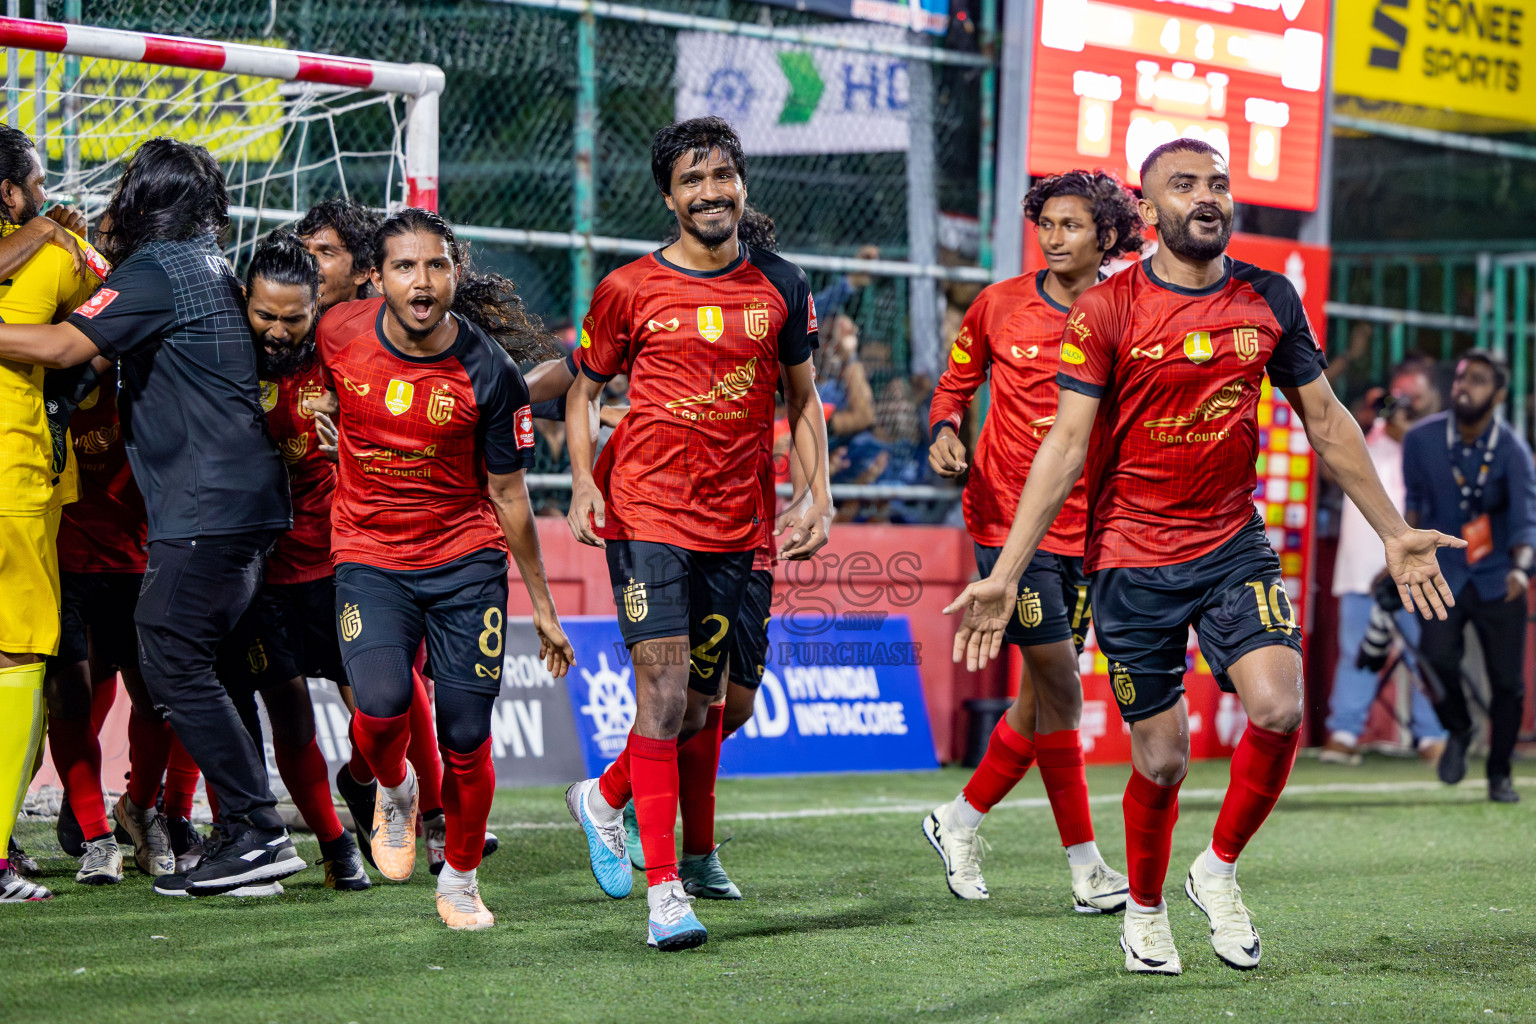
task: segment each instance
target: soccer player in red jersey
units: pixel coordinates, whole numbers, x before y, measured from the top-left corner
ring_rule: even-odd
[[[1123,800],[1130,893],[1120,941],[1130,972],[1181,974],[1162,895],[1180,787],[1189,759],[1189,725],[1182,697],[1187,631],[1193,627],[1220,687],[1239,696],[1250,722],[1231,761],[1231,777],[1210,844],[1190,866],[1184,890],[1208,919],[1217,956],[1232,968],[1251,969],[1260,962],[1261,944],[1235,880],[1236,860],[1276,803],[1294,762],[1302,716],[1302,670],[1298,630],[1276,556],[1252,504],[1259,433],[1256,410],[1265,372],[1298,414],[1314,448],[1384,541],[1388,567],[1407,606],[1442,619],[1453,598],[1436,564],[1436,548],[1464,542],[1406,526],[1376,476],[1358,426],[1322,376],[1325,361],[1294,288],[1285,277],[1226,257],[1234,208],[1226,159],[1204,141],[1179,139],[1154,149],[1141,167],[1141,215],[1158,230],[1159,248],[1151,257],[1085,292],[1074,305],[1062,339],[1057,417],[1033,461],[1006,543],[991,576],[968,587],[946,611],[966,610],[953,653],[975,669],[998,655],[1017,596],[1018,581],[1086,464],[1090,527],[1085,556],[1098,643],[1108,660],[1122,717],[1130,724],[1134,769]]]
[[[476,879],[494,787],[489,724],[502,673],[509,548],[532,601],[541,650],[551,673],[561,677],[574,659],[548,590],[524,476],[535,446],[527,389],[509,352],[452,308],[470,294],[457,295],[465,260],[449,226],[433,213],[409,208],[386,219],[377,236],[372,281],[383,297],[334,306],[321,320],[317,341],[325,382],[340,402],[339,472],[332,512],[332,553],[342,654],[357,704],[354,736],[379,784],[371,838],[375,864],[390,881],[407,881],[414,867],[418,783],[406,757],[414,655],[425,638],[436,693],[437,730],[445,763],[446,861],[437,882],[437,911],[451,929],[482,929],[495,923],[479,894]],[[507,310],[500,335],[527,350],[539,334],[518,308]]]
[[[1142,222],[1132,195],[1110,174],[1074,171],[1037,181],[1025,198],[1024,213],[1035,225],[1047,269],[995,283],[982,291],[968,311],[931,404],[929,465],[940,475],[955,479],[970,469],[962,504],[981,576],[989,575],[998,558],[1031,463],[1054,418],[1057,405],[1056,368],[1069,307],[1098,280],[1105,262],[1142,249]],[[1078,661],[1092,615],[1082,565],[1088,501],[1079,480],[1022,576],[1005,640],[1018,646],[1023,658],[1018,697],[994,729],[984,757],[962,793],[925,818],[923,831],[942,859],[949,891],[961,899],[987,899],[989,893],[980,872],[979,826],[986,813],[1012,790],[1037,761],[1068,861],[1075,909],[1085,914],[1122,911],[1127,897],[1127,877],[1105,865],[1094,840],[1079,725],[1083,700]],[[971,466],[957,432],[975,392],[990,376],[992,401]]]
[[[336,485],[336,464],[322,452],[314,413],[307,403],[322,398],[327,389],[315,354],[314,331],[321,278],[315,258],[289,233],[274,233],[257,246],[246,271],[247,315],[257,349],[262,408],[287,470],[294,517],[293,528],[280,536],[266,560],[264,581],[245,617],[220,650],[219,673],[255,740],[262,741],[253,695],[259,690],[271,724],[274,758],[286,788],[320,845],[326,886],[341,890],[364,890],[371,886],[356,843],[342,825],[332,801],[326,764],[317,742],[307,678],[345,679],[332,615],[335,601],[330,535],[331,504]]]
[[[582,329],[581,375],[572,386],[567,407],[567,433],[572,462],[573,494],[569,522],[578,541],[605,547],[620,623],[635,666],[637,712],[626,750],[604,778],[575,783],[567,793],[568,808],[586,832],[594,875],[608,896],[624,897],[633,885],[620,811],[633,791],[648,880],[649,943],[663,950],[689,949],[707,939],[678,874],[673,832],[679,793],[678,737],[684,728],[690,687],[704,697],[694,705],[706,710],[728,661],[731,628],[739,612],[741,592],[774,513],[764,494],[775,391],[782,377],[799,457],[811,468],[812,499],[799,515],[782,556],[806,559],[825,542],[831,521],[825,427],[810,358],[817,332],[811,293],[802,271],[775,255],[741,245],[736,231],[746,197],[746,166],[738,137],[723,120],[711,117],[676,123],[658,132],[652,144],[653,179],[682,230],[679,241],[617,270],[600,282]],[[631,407],[595,465],[586,407],[611,376],[629,373]]]
[[[322,315],[337,303],[370,297],[370,274],[373,263],[373,241],[382,217],[377,212],[360,203],[344,197],[335,197],[316,203],[292,228],[305,247],[317,260],[321,276],[319,310]]]

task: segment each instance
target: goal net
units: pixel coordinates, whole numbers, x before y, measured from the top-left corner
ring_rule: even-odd
[[[342,194],[379,209],[407,205],[437,209],[437,103],[445,81],[441,69],[429,64],[399,64],[293,51],[274,45],[212,41],[0,17],[0,56],[4,62],[4,119],[34,139],[46,170],[49,196],[78,204],[93,224],[128,159],[143,140],[165,135],[207,148],[224,169],[230,193],[232,226],[227,249],[233,258],[263,234],[294,220],[318,200]]]

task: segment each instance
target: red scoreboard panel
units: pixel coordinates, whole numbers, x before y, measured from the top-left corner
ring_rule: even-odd
[[[1039,176],[1077,168],[1111,168],[1137,186],[1141,161],[1155,146],[1181,136],[1204,139],[1228,156],[1235,198],[1246,203],[1306,210],[1316,209],[1326,63],[1329,0],[1038,0],[1030,117],[1029,174]]]

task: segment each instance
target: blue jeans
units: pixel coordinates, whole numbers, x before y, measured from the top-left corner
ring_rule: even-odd
[[[1345,732],[1359,737],[1364,730],[1369,710],[1379,689],[1378,674],[1355,667],[1355,659],[1368,627],[1373,600],[1370,594],[1350,593],[1339,597],[1339,657],[1329,704],[1330,713],[1327,722],[1329,732]],[[1423,689],[1414,686],[1411,699],[1411,729],[1416,739],[1444,739],[1445,731]],[[1420,631],[1418,616],[1402,610],[1397,617],[1397,626],[1409,643],[1417,645]]]

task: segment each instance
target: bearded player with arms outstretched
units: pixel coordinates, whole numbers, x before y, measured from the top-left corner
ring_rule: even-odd
[[[1189,761],[1189,719],[1182,699],[1188,629],[1193,626],[1219,686],[1240,698],[1250,723],[1231,760],[1231,778],[1210,843],[1189,867],[1185,891],[1207,918],[1216,955],[1231,968],[1252,969],[1261,961],[1260,941],[1235,880],[1236,859],[1273,809],[1294,763],[1302,717],[1302,669],[1299,633],[1275,555],[1252,503],[1258,442],[1257,405],[1265,373],[1300,416],[1311,444],[1385,543],[1388,567],[1408,607],[1442,617],[1453,598],[1436,564],[1436,548],[1465,542],[1406,526],[1375,474],[1360,429],[1323,377],[1324,359],[1294,288],[1284,277],[1225,256],[1234,210],[1226,159],[1205,142],[1181,139],[1156,148],[1141,166],[1141,214],[1158,232],[1160,247],[1152,257],[1086,291],[1073,307],[1061,345],[1060,400],[1054,423],[1035,458],[1006,542],[991,576],[968,587],[946,611],[966,610],[953,653],[975,669],[998,655],[1017,596],[1018,582],[1086,463],[1090,526],[1085,557],[1098,645],[1108,660],[1117,702],[1131,729],[1133,772],[1123,800],[1130,895],[1120,940],[1128,971],[1158,974],[1182,973],[1162,896],[1180,787]]]

